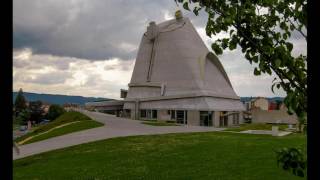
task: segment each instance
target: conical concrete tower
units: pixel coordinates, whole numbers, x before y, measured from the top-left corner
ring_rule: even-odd
[[[234,112],[243,111],[244,107],[239,98],[234,91],[226,73],[218,58],[208,50],[201,38],[188,18],[184,18],[178,13],[175,19],[158,24],[151,22],[148,27],[142,38],[136,60],[124,108],[130,111],[132,119],[141,119],[141,110],[144,117],[144,111],[153,110],[157,110],[157,119],[161,119],[161,111],[181,110],[185,111],[185,117],[189,112],[198,111],[212,111],[216,112],[225,111],[230,111]]]

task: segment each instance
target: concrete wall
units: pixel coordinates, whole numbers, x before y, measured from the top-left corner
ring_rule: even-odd
[[[157,113],[157,117],[158,115],[157,119],[159,120],[166,121],[171,119],[171,117],[169,113],[168,115],[168,110],[158,110]]]
[[[214,111],[213,115],[212,119],[213,117],[213,126],[215,127],[219,127],[220,113],[220,111]]]
[[[161,95],[161,88],[159,87],[130,87],[130,89],[127,95],[128,98],[140,98],[153,97],[157,97]]]
[[[254,109],[250,112],[252,112],[252,123],[277,123],[278,120],[280,123],[295,124],[298,122],[297,116],[295,115],[289,115],[284,109],[282,110],[275,110],[269,111],[257,109]]]
[[[131,109],[131,115],[130,113],[131,119],[135,119],[135,113],[134,109]]]
[[[188,110],[187,113],[188,113],[187,116],[188,125],[197,126],[201,125],[200,124],[200,115],[199,111],[193,110]]]

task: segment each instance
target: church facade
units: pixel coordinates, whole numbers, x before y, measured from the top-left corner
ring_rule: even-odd
[[[134,119],[140,119],[172,121],[182,124],[200,126],[208,126],[221,127],[241,124],[243,122],[242,113],[245,109],[244,105],[240,102],[240,97],[237,96],[223,67],[216,55],[209,51],[189,19],[183,17],[178,13],[174,19],[157,24],[151,21],[146,32],[143,34],[130,83],[128,84],[129,88],[123,101],[123,109],[120,115]]]

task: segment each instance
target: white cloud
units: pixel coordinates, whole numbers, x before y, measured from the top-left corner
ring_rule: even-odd
[[[23,67],[14,65],[13,70],[13,89],[17,90],[22,87],[24,91],[57,94],[64,94],[99,97],[99,96],[111,98],[119,99],[120,91],[121,88],[126,89],[131,77],[132,69],[133,71],[134,60],[123,61],[123,60],[117,58],[105,60],[93,61],[81,59],[48,55],[35,55],[29,50],[24,50],[26,51],[15,52],[14,62],[27,61],[27,64]],[[67,64],[68,68],[58,66],[58,63]],[[28,53],[27,59],[23,56]],[[39,61],[39,59],[47,59],[45,60]],[[55,62],[53,65],[52,61]]]

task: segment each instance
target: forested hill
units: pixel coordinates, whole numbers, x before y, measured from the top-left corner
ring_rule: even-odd
[[[76,103],[82,105],[83,105],[87,102],[97,101],[108,100],[113,100],[113,99],[98,97],[93,97],[73,96],[65,95],[45,94],[40,94],[36,93],[24,92],[24,95],[28,102],[29,101],[34,101],[38,100],[52,104],[62,104],[60,105],[67,103]],[[266,98],[270,101],[283,101],[284,98],[282,97],[268,97]],[[247,101],[252,98],[256,98],[254,97],[241,97],[241,101]],[[13,100],[14,102],[17,94],[17,92],[13,92]]]
[[[23,94],[27,101],[35,101],[40,100],[40,101],[52,104],[59,104],[61,105],[67,103],[76,103],[82,105],[83,105],[87,102],[97,101],[108,100],[112,100],[112,99],[97,97],[99,98],[93,97],[74,96],[64,95],[46,94],[42,94],[25,92]],[[17,92],[13,92],[13,102],[14,102],[17,95]]]
[[[267,98],[269,102],[282,101],[284,100],[284,97],[265,97]],[[249,101],[250,99],[257,98],[255,97],[240,97],[240,100],[243,101]]]

